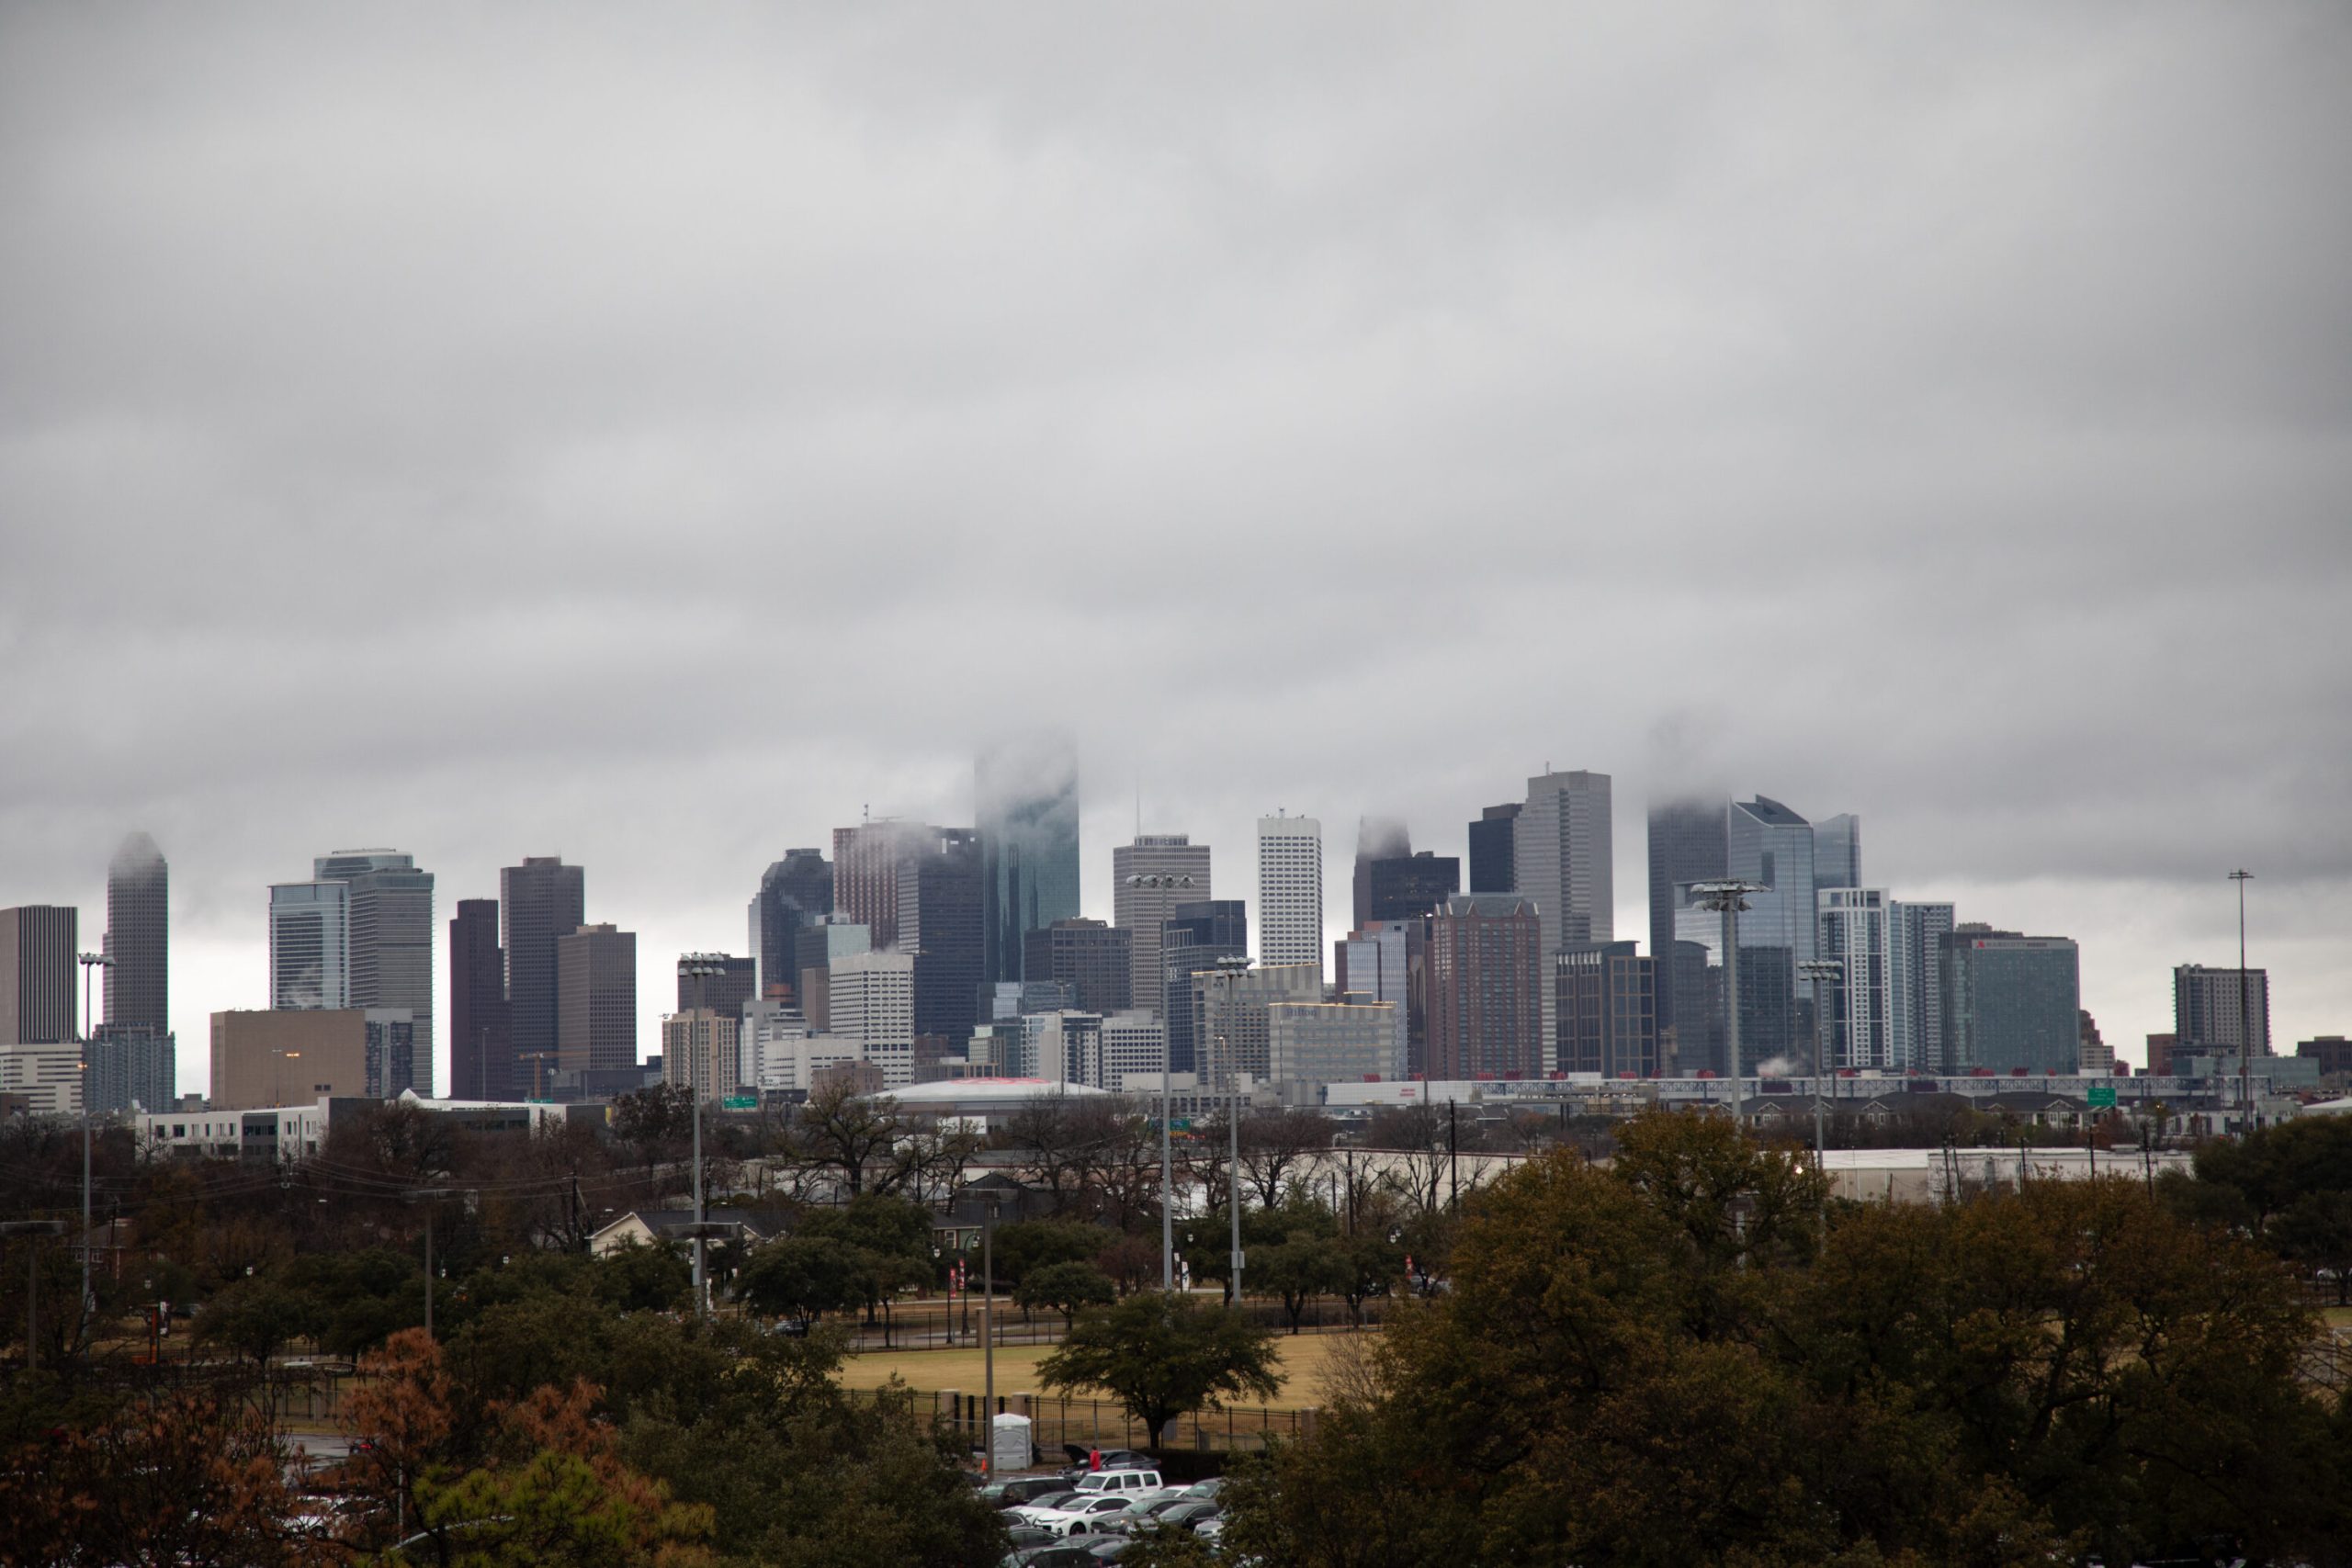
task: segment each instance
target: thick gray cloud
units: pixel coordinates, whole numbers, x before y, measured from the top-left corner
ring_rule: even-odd
[[[261,999],[263,886],[346,843],[397,843],[438,870],[444,908],[527,852],[585,862],[592,914],[641,931],[647,1044],[677,948],[741,945],[742,908],[765,862],[870,807],[968,820],[971,751],[991,731],[1059,719],[1081,737],[1089,902],[1108,908],[1108,850],[1143,817],[1218,844],[1221,892],[1250,890],[1250,818],[1278,806],[1322,816],[1338,924],[1358,816],[1400,814],[1431,848],[1547,761],[1616,775],[1620,930],[1640,930],[1642,804],[1684,786],[1772,793],[1808,811],[1860,811],[1871,880],[2085,943],[2086,1002],[2126,1046],[2168,1023],[2170,964],[2227,961],[2231,865],[2256,869],[2256,950],[2273,968],[2282,1036],[2352,1028],[2352,674],[2340,627],[2352,570],[2351,24],[2338,6],[1393,8],[1348,6],[1145,13],[1111,7],[0,7],[0,902],[98,901],[114,840],[146,826],[175,863],[177,1025],[193,1047],[207,1010]]]

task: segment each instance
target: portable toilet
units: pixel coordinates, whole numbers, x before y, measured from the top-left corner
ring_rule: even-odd
[[[999,1414],[993,1417],[991,1425],[990,1473],[996,1475],[1028,1468],[1033,1459],[1033,1424],[1030,1416],[1015,1414]]]

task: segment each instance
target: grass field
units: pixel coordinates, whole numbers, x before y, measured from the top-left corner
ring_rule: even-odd
[[[868,1389],[880,1386],[895,1374],[910,1388],[929,1392],[952,1389],[973,1394],[983,1389],[983,1356],[978,1348],[958,1348],[866,1352],[851,1357],[843,1365],[841,1381],[847,1389]],[[1283,1363],[1284,1389],[1272,1404],[1276,1407],[1306,1407],[1325,1404],[1323,1372],[1335,1355],[1363,1342],[1361,1335],[1338,1333],[1278,1337],[1276,1344]],[[1043,1392],[1035,1371],[1053,1346],[999,1347],[995,1356],[996,1388],[1000,1393]]]

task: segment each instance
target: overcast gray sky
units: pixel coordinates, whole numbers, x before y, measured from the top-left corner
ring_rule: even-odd
[[[1506,6],[37,6],[0,10],[0,901],[80,903],[94,942],[114,842],[145,827],[172,860],[182,1084],[203,1087],[207,1012],[265,1003],[265,888],[340,846],[399,846],[439,874],[440,919],[526,852],[585,863],[590,916],[638,930],[646,1051],[681,947],[735,949],[760,869],[866,807],[969,821],[972,748],[990,730],[1062,719],[1081,740],[1089,910],[1108,915],[1110,847],[1143,823],[1215,843],[1219,893],[1255,893],[1250,818],[1278,807],[1322,818],[1336,931],[1359,814],[1403,816],[1419,846],[1460,853],[1465,820],[1548,762],[1615,776],[1619,935],[1644,935],[1644,804],[1684,785],[1862,814],[1867,880],[1998,924],[2080,940],[2086,1003],[2128,1055],[2170,1021],[2170,965],[2235,961],[2231,867],[2255,870],[2248,924],[2282,1041],[2352,1030],[2352,14],[2339,5]]]

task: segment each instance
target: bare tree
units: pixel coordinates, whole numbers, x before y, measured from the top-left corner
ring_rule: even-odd
[[[860,1093],[846,1078],[828,1083],[811,1091],[794,1122],[793,1139],[799,1163],[816,1171],[838,1173],[839,1184],[853,1197],[867,1190],[870,1179],[878,1175],[888,1180],[887,1163],[907,1128],[892,1103]]]
[[[1247,1115],[1240,1125],[1240,1157],[1244,1180],[1255,1190],[1261,1207],[1272,1207],[1281,1201],[1286,1179],[1311,1153],[1329,1148],[1335,1128],[1329,1119],[1317,1111],[1302,1108],[1289,1108]]]
[[[1375,1111],[1365,1141],[1383,1155],[1382,1183],[1424,1214],[1440,1206],[1447,1167],[1444,1122],[1430,1105],[1419,1104]]]

